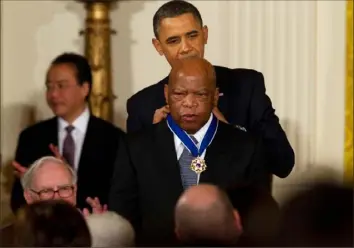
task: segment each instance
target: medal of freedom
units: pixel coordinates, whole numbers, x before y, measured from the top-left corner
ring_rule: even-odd
[[[167,124],[170,129],[182,142],[185,147],[189,150],[191,154],[194,158],[191,163],[190,169],[198,175],[199,175],[207,169],[206,163],[204,159],[200,157],[212,141],[217,131],[218,125],[218,119],[212,114],[211,118],[212,118],[211,122],[207,131],[202,141],[199,149],[191,138],[184,130],[180,128],[170,115],[167,116]]]
[[[207,166],[204,159],[203,159],[199,157],[198,157],[194,159],[193,159],[191,164],[190,169],[196,173],[197,174],[199,174],[205,171],[207,167]]]

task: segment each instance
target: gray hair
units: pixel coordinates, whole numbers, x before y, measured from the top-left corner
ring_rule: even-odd
[[[29,168],[22,177],[21,180],[21,184],[23,188],[24,189],[28,189],[31,187],[33,179],[37,170],[42,167],[49,162],[55,163],[59,165],[61,165],[69,171],[72,177],[72,184],[76,184],[77,178],[76,172],[68,165],[63,161],[55,157],[51,156],[45,156],[35,161]]]
[[[129,221],[124,218],[116,213],[114,212],[108,211],[103,213],[97,214],[93,214],[89,215],[86,219],[89,229],[91,233],[92,241],[92,247],[129,247],[134,246],[135,242],[135,233],[133,228]]]

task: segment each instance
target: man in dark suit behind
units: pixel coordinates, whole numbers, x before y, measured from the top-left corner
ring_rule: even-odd
[[[14,166],[22,170],[41,157],[60,153],[67,162],[77,171],[78,177],[77,207],[81,208],[90,207],[86,202],[87,197],[97,197],[102,205],[107,203],[111,177],[116,153],[119,148],[120,139],[125,135],[123,131],[103,120],[94,116],[90,112],[87,101],[92,87],[92,75],[89,63],[83,56],[71,53],[64,53],[53,60],[49,68],[46,78],[46,93],[47,103],[54,113],[55,117],[40,122],[23,130],[19,137],[15,158]],[[11,199],[11,207],[14,212],[24,203],[23,192],[19,179],[17,177],[13,187]]]
[[[169,84],[165,86],[165,96],[170,108],[170,114],[167,119],[138,132],[127,135],[127,143],[121,146],[117,157],[108,207],[131,221],[136,230],[139,245],[172,245],[174,240],[173,223],[173,213],[176,202],[183,190],[198,183],[210,183],[225,188],[236,183],[245,183],[269,189],[268,176],[264,164],[264,152],[262,148],[262,139],[232,126],[219,121],[212,113],[212,109],[217,103],[219,93],[216,87],[214,70],[212,65],[203,59],[197,58],[191,58],[176,62],[171,71]],[[185,135],[186,139],[197,139],[192,143],[199,147],[198,155],[193,154],[184,139],[178,135],[173,126]],[[199,161],[201,166],[193,164],[197,167],[191,167],[192,161]],[[201,175],[191,169],[201,168]],[[200,150],[205,144],[209,144],[204,151]],[[207,167],[202,166],[204,159]]]
[[[264,79],[262,73],[248,69],[231,69],[214,65],[216,73],[217,83],[220,93],[220,98],[217,107],[212,111],[220,120],[245,129],[249,132],[262,136],[265,146],[267,158],[267,167],[270,173],[283,178],[289,175],[295,163],[294,152],[281,126],[273,108],[271,101],[265,92]],[[208,39],[208,27],[203,25],[202,18],[197,8],[186,1],[175,0],[166,3],[160,7],[154,16],[153,21],[154,35],[153,44],[159,54],[165,56],[170,65],[176,60],[192,57],[204,57],[204,49]],[[169,111],[164,100],[163,89],[168,81],[168,76],[157,83],[144,89],[131,97],[127,102],[128,117],[127,122],[127,132],[133,132],[164,119]]]

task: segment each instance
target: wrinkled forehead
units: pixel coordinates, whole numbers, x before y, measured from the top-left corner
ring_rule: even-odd
[[[200,66],[194,65],[196,66],[182,66],[176,67],[171,70],[169,81],[170,86],[175,87],[180,84],[188,83],[192,83],[205,86],[206,87],[214,87],[215,85],[214,75],[210,69],[204,66]]]
[[[43,165],[36,170],[33,176],[32,185],[33,187],[42,188],[55,188],[59,186],[68,185],[72,183],[72,176],[69,170],[64,166],[60,164],[50,162]]]

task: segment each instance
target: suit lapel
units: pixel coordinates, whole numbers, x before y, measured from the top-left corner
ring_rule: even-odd
[[[181,180],[180,173],[179,165],[177,160],[176,149],[174,143],[173,133],[169,129],[165,121],[157,125],[155,134],[157,147],[155,156],[159,158],[156,166],[160,168],[157,169],[164,172],[164,176],[168,182],[169,188],[172,194],[177,194],[178,196],[182,193],[183,189]]]
[[[200,177],[200,182],[217,182],[220,174],[224,174],[222,170],[228,166],[228,158],[233,154],[229,150],[229,146],[227,143],[227,139],[224,132],[223,123],[219,122],[218,129],[213,141],[207,149],[205,159],[207,167],[206,171],[203,172]]]

